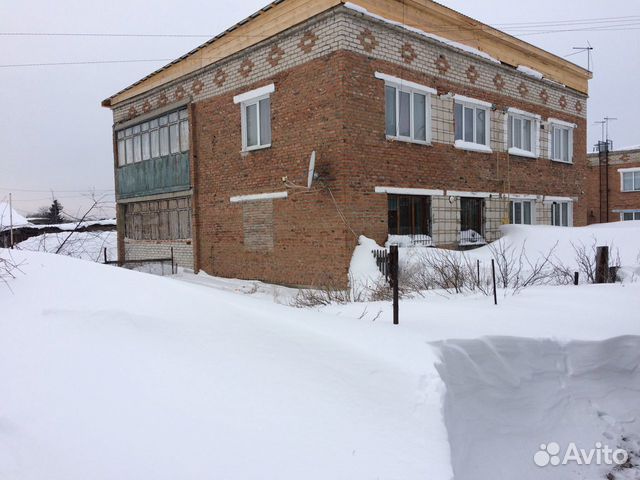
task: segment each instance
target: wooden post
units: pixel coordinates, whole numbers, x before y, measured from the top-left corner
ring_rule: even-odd
[[[399,288],[398,273],[399,269],[398,266],[399,262],[398,247],[397,245],[391,245],[389,258],[390,276],[391,284],[393,292],[393,325],[399,325]]]
[[[579,285],[579,272],[574,272],[574,285],[577,286]]]
[[[495,260],[493,259],[491,260],[492,274],[493,288],[494,304],[497,305],[497,295],[496,284],[495,265]]]
[[[608,282],[609,270],[609,250],[608,246],[597,246],[596,260],[596,264],[595,283],[600,284]]]

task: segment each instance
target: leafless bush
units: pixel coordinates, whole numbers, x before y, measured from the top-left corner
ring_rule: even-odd
[[[349,276],[349,288],[344,288],[331,281],[325,281],[321,285],[306,289],[301,289],[291,302],[291,306],[299,308],[311,308],[325,306],[333,304],[339,304],[382,301],[391,301],[393,293],[388,283],[382,277],[374,282],[361,283]],[[401,288],[399,294],[402,299],[406,294],[405,289]]]
[[[478,276],[476,262],[467,256],[464,252],[426,249],[418,258],[417,263],[411,267],[403,269],[399,282],[410,292],[418,292],[436,289],[443,290],[448,293],[455,293],[472,292],[477,290],[486,291],[486,275]]]
[[[9,250],[7,253],[0,254],[0,283],[4,283],[7,287],[11,288],[9,284],[10,280],[14,279],[16,275],[20,270],[19,268],[20,266],[13,258]]]

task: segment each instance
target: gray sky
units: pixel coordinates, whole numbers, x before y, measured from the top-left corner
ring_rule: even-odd
[[[110,111],[99,106],[102,100],[167,62],[141,62],[122,64],[0,68],[0,143],[3,147],[0,163],[0,203],[13,191],[16,209],[26,213],[51,203],[51,190],[71,214],[76,214],[91,203],[86,196],[92,190],[108,202],[113,202],[113,174]],[[101,4],[79,0],[13,2],[2,0],[0,4],[0,32],[40,32],[215,35],[265,5],[269,0],[166,1],[112,0]],[[610,134],[615,146],[640,144],[640,131],[634,116],[640,106],[640,90],[637,86],[640,70],[640,17],[623,28],[639,30],[593,31],[593,24],[571,25],[567,29],[587,28],[589,30],[521,36],[525,40],[560,56],[572,53],[572,47],[586,45],[588,40],[594,48],[594,78],[590,84],[589,119],[589,148],[600,138],[600,126],[593,123],[606,115],[620,119],[611,124]],[[10,64],[175,58],[206,40],[202,38],[124,38],[0,36],[0,65]],[[576,20],[640,15],[640,2],[625,0],[536,0],[534,10],[512,0],[442,0],[443,4],[491,25]],[[577,54],[568,59],[586,67],[586,54]],[[558,30],[560,26],[536,30]],[[113,210],[106,208],[103,213],[113,214]]]

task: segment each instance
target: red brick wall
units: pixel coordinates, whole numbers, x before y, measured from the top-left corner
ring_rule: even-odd
[[[640,210],[640,192],[621,192],[621,176],[618,170],[629,168],[640,168],[640,151],[621,153],[611,152],[610,155],[608,171],[609,181],[609,222],[615,222],[620,221],[620,213],[615,210]],[[606,222],[606,218],[604,214],[600,215],[600,168],[595,164],[589,168],[587,184],[588,196],[588,208],[590,223],[599,223]],[[593,164],[597,162],[597,157],[589,156]]]
[[[244,246],[244,219],[248,218],[244,203],[230,204],[230,196],[286,191],[281,177],[287,176],[289,181],[305,186],[311,152],[316,149],[318,169],[327,180],[333,177],[343,148],[342,135],[343,122],[340,96],[339,71],[341,64],[339,56],[332,55],[276,75],[270,80],[195,104],[196,170],[198,202],[196,216],[197,252],[200,267],[209,273],[226,277],[255,278],[282,284],[310,285],[331,282],[345,283],[353,242],[340,219],[328,193],[319,189],[289,189],[289,199],[273,200],[273,248],[256,251],[255,245]],[[241,154],[241,107],[233,103],[233,96],[267,84],[274,82],[276,89],[271,97],[272,119],[272,148]]]
[[[469,191],[505,192],[577,197],[581,200],[574,205],[574,225],[586,225],[587,212],[584,200],[584,183],[587,171],[586,146],[586,122],[583,118],[567,115],[529,103],[524,100],[519,101],[477,89],[460,87],[444,79],[419,74],[393,64],[347,53],[348,74],[344,76],[345,87],[346,131],[344,181],[348,190],[353,192],[354,208],[349,211],[349,218],[356,230],[381,242],[386,240],[386,196],[373,193],[375,186],[415,187]],[[435,143],[431,146],[386,141],[384,127],[384,82],[373,77],[376,70],[435,88],[442,93],[451,92],[491,102],[500,108],[513,107],[539,114],[545,119],[550,116],[578,124],[574,132],[574,165],[567,165],[541,158],[536,160],[509,156],[504,152],[489,154],[461,151],[450,145]]]
[[[195,104],[194,154],[197,204],[195,215],[199,266],[209,273],[229,277],[258,278],[275,283],[316,285],[330,281],[345,283],[350,259],[357,235],[364,234],[384,244],[387,234],[387,195],[373,193],[375,186],[415,187],[473,191],[506,192],[578,197],[574,210],[574,224],[586,225],[585,179],[587,172],[585,120],[521,100],[515,100],[470,87],[462,88],[447,80],[417,73],[392,64],[342,50],[273,76],[276,90],[272,95],[272,148],[241,154],[240,106],[233,103],[232,96],[272,82],[266,81]],[[486,154],[456,150],[453,145],[437,144],[428,146],[386,141],[384,129],[384,82],[373,77],[376,70],[437,88],[442,93],[452,92],[492,102],[502,108],[513,107],[578,124],[574,134],[574,165],[565,165],[545,159],[509,158],[505,151]],[[311,193],[301,189],[290,189],[287,200],[273,200],[273,249],[258,251],[244,247],[243,205],[230,203],[229,196],[284,191],[282,176],[301,185],[305,184],[309,157],[312,150],[318,151],[318,169],[322,180]],[[349,225],[345,226],[327,189],[322,184],[330,188]]]

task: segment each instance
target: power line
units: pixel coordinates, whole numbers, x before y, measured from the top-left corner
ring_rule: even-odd
[[[0,36],[26,37],[30,36],[39,37],[83,37],[116,38],[214,38],[221,35],[203,34],[187,34],[173,33],[161,34],[153,33],[126,33],[104,32],[0,32]],[[623,26],[630,22],[636,22],[640,21],[640,15],[632,15],[630,16],[610,17],[586,19],[577,19],[546,21],[530,22],[497,23],[492,25],[494,27],[508,27],[503,30],[514,30],[531,29],[557,26],[562,27],[573,25],[584,25],[593,24],[598,25],[610,23],[621,24],[617,26]],[[443,30],[452,29],[457,29],[476,30],[485,28],[485,25],[473,26],[458,26],[432,25],[431,29]],[[234,35],[234,37],[241,38],[265,38],[265,35]]]
[[[108,60],[86,61],[49,62],[39,63],[10,64],[0,64],[0,68],[36,67],[47,66],[62,66],[85,65],[117,64],[134,63],[168,62],[173,59],[132,59],[130,60]]]
[[[94,189],[90,188],[75,190],[66,190],[48,189],[42,190],[32,189],[28,189],[10,188],[0,187],[0,190],[7,191],[14,191],[30,193],[49,193],[53,192],[66,193],[104,193],[115,192],[115,189]]]

